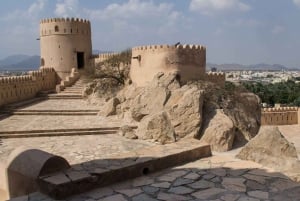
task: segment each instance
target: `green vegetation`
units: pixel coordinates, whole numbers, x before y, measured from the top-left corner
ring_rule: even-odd
[[[129,72],[129,68],[132,56],[131,49],[127,49],[118,54],[115,55],[104,61],[100,63],[96,67],[96,77],[99,78],[110,78],[114,79],[120,84],[124,85],[127,78],[128,78]]]
[[[272,105],[276,103],[286,104],[290,106],[300,106],[300,83],[296,83],[293,81],[286,81],[288,82],[283,82],[272,84],[253,83],[247,82],[242,84],[245,88],[259,96],[261,98],[262,102]]]

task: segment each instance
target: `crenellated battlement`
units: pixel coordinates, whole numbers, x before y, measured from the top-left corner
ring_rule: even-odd
[[[130,74],[132,81],[137,84],[141,86],[152,80],[155,75],[160,72],[168,73],[174,71],[176,71],[180,76],[183,82],[191,80],[196,80],[203,79],[205,75],[206,55],[206,47],[201,45],[190,44],[180,45],[154,45],[140,46],[132,48],[132,56]]]
[[[285,112],[290,111],[288,112],[293,111],[298,111],[298,107],[281,107],[277,108],[263,108],[262,111],[265,112]]]
[[[183,45],[176,45],[178,46],[172,45],[154,45],[140,46],[132,48],[132,51],[169,51],[179,50],[192,51],[206,51],[206,47],[205,46],[189,44],[185,44]]]
[[[90,24],[90,21],[85,19],[79,18],[45,18],[47,19],[42,19],[40,20],[40,24],[50,23],[57,22],[70,22],[83,23]]]
[[[226,78],[225,73],[221,72],[208,72],[207,74],[206,72],[205,79],[207,81],[212,82],[218,84],[220,86],[224,87],[225,85],[225,80]]]
[[[0,107],[3,105],[24,100],[35,97],[39,91],[55,89],[56,81],[56,73],[53,68],[41,68],[43,69],[28,72],[28,75],[17,76],[5,77],[0,77]]]
[[[261,125],[284,125],[299,124],[300,116],[299,118],[300,112],[300,111],[298,107],[281,107],[277,108],[263,108],[262,110],[261,121]]]

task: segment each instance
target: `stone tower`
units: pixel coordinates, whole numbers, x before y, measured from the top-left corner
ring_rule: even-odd
[[[92,54],[91,29],[90,22],[83,19],[65,18],[52,18],[50,19],[44,19],[40,21],[40,37],[41,59],[41,67],[53,67],[57,73],[59,80],[63,79],[70,74],[72,68],[88,70],[86,69],[90,67],[90,61]]]
[[[130,76],[133,82],[139,86],[143,86],[150,82],[157,73],[162,72],[166,73],[176,71],[180,76],[182,81],[197,80],[205,78],[206,58],[206,47],[199,45],[182,45],[156,45],[144,46],[136,47],[132,48],[132,56],[130,72]]]

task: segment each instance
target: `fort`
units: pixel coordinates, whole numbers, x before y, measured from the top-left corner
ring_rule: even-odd
[[[221,72],[206,72],[206,47],[201,45],[153,45],[133,47],[131,51],[129,81],[111,97],[103,99],[96,99],[97,103],[92,102],[103,81],[94,77],[95,66],[120,54],[116,53],[92,54],[91,25],[89,20],[74,18],[52,18],[40,20],[40,38],[41,64],[39,70],[31,71],[26,75],[0,78],[0,199],[32,201],[49,200],[152,200],[210,200],[223,196],[221,200],[259,200],[272,200],[280,195],[285,196],[291,194],[295,197],[299,194],[299,188],[295,183],[279,173],[275,174],[265,167],[252,161],[241,160],[229,154],[219,154],[211,151],[227,151],[232,149],[236,137],[249,141],[257,135],[260,125],[285,125],[300,124],[300,109],[295,107],[261,109],[258,97],[251,93],[244,93],[229,98],[225,86],[225,74]],[[290,147],[281,148],[276,141],[274,146],[283,152]],[[282,184],[290,186],[296,193],[284,188]],[[92,91],[90,97],[83,96],[86,91]],[[295,178],[300,178],[298,172]]]
[[[57,83],[65,79],[71,72],[72,68],[80,69],[91,70],[92,66],[92,51],[91,30],[90,21],[82,19],[66,18],[54,18],[50,19],[44,19],[40,21],[40,39],[41,61],[41,67],[53,67],[57,75]]]

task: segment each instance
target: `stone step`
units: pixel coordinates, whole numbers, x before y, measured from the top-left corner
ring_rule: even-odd
[[[63,129],[58,129],[34,130],[24,130],[6,131],[0,131],[0,134],[17,134],[34,133],[39,133],[56,132],[76,132],[93,131],[100,131],[113,130],[117,130],[121,127],[96,127],[94,128],[81,128]],[[131,126],[131,128],[135,129],[138,127],[134,126]]]
[[[0,134],[0,139],[17,138],[21,138],[38,137],[44,137],[63,136],[71,136],[90,135],[96,135],[111,134],[115,134],[118,132],[115,130],[102,130],[104,131],[98,130],[100,131],[94,130],[96,131],[81,131],[55,132],[46,132],[36,133],[38,132],[32,133],[25,133],[7,134]]]
[[[80,99],[84,98],[80,95],[76,94],[64,94],[60,95],[52,96],[47,96],[48,99]]]
[[[200,143],[199,140],[193,139],[183,139],[180,141],[175,143],[163,145],[157,145],[150,147],[140,149],[130,152],[110,156],[110,158],[91,161],[85,163],[73,165],[70,169],[41,177],[37,179],[38,187],[41,192],[55,199],[63,199],[71,195],[82,193],[97,187],[101,187],[115,183],[121,180],[123,181],[158,171],[164,169],[180,165],[206,157],[212,156],[211,155],[210,145]]]
[[[97,115],[98,111],[97,112],[93,111],[85,111],[87,112],[75,111],[70,112],[68,111],[45,111],[47,112],[41,111],[11,111],[13,112],[9,112],[9,114],[18,115],[57,115],[61,116],[62,115],[66,116],[79,115]]]

